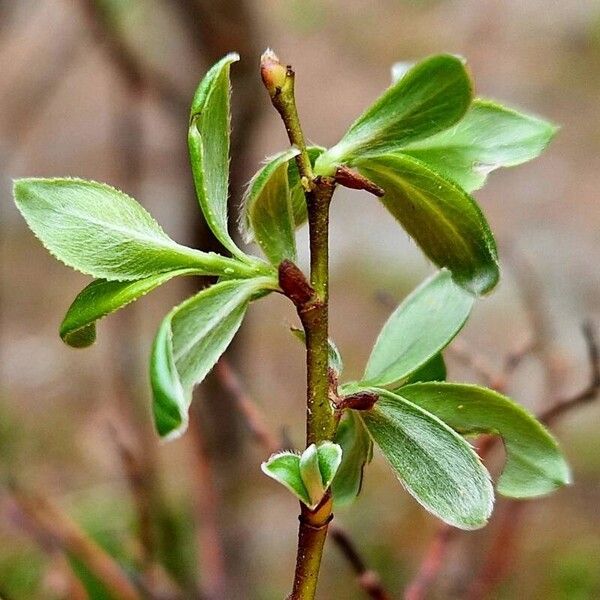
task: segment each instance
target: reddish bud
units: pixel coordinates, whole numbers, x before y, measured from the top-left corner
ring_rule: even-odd
[[[342,165],[338,167],[335,176],[336,182],[345,187],[355,189],[364,190],[378,197],[384,196],[385,192],[383,189],[362,175]]]
[[[338,409],[366,410],[370,410],[378,400],[378,395],[369,391],[363,391],[343,397],[337,404]]]
[[[281,289],[286,296],[290,298],[297,307],[301,307],[310,301],[314,295],[314,291],[301,270],[291,261],[286,259],[280,263],[278,270],[279,282]]]
[[[273,97],[280,92],[286,80],[288,70],[287,67],[281,64],[276,54],[269,48],[268,48],[261,57],[260,69],[263,82],[271,97]]]

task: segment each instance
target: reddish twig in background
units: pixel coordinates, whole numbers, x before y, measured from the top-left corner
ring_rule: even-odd
[[[192,436],[195,466],[194,470],[196,491],[194,495],[196,503],[195,514],[198,518],[197,529],[198,550],[200,557],[199,562],[202,568],[201,594],[210,600],[218,600],[228,597],[228,584],[226,574],[224,549],[221,529],[219,521],[219,496],[216,488],[212,462],[207,452],[206,445],[197,413],[197,407],[190,407],[190,426],[188,435]]]
[[[236,403],[239,410],[244,417],[251,434],[255,441],[269,452],[273,453],[283,448],[282,441],[270,429],[267,425],[259,408],[244,388],[240,378],[227,359],[221,359],[217,364],[215,368],[215,373],[224,390],[229,393]]]
[[[429,544],[416,575],[411,581],[405,590],[404,595],[404,600],[422,600],[430,586],[437,576],[443,565],[448,546],[452,538],[458,534],[459,530],[445,524],[439,526],[433,538]]]
[[[526,503],[514,500],[510,500],[505,503],[501,517],[496,529],[496,534],[480,570],[470,587],[468,596],[470,600],[483,600],[489,597],[498,584],[504,580],[514,561],[518,539],[518,533]],[[588,384],[579,392],[571,396],[555,401],[552,406],[538,416],[539,420],[549,427],[561,416],[595,399],[600,391],[600,349],[591,322],[586,322],[581,326],[586,345],[590,372]]]
[[[367,566],[350,538],[343,530],[338,527],[333,527],[329,529],[331,537],[343,555],[350,564],[356,574],[359,584],[368,596],[374,600],[391,600],[391,596],[386,592],[382,585],[379,575]]]
[[[506,501],[494,542],[491,544],[487,559],[471,587],[471,600],[476,600],[489,597],[489,593],[504,577],[511,562],[516,534],[525,503],[521,501]],[[586,403],[596,398],[600,390],[600,350],[591,322],[585,322],[582,329],[587,349],[590,372],[588,384],[576,394],[555,400],[550,408],[538,415],[538,419],[546,425],[552,425],[556,419]],[[450,544],[462,532],[447,525],[441,525],[428,547],[416,575],[406,588],[404,595],[405,600],[424,600],[427,592],[441,569]],[[482,441],[478,449],[480,456],[485,456],[498,444],[498,438],[487,436]],[[506,360],[504,365],[511,364]]]
[[[89,538],[83,530],[60,509],[44,497],[26,492],[13,483],[10,490],[10,495],[17,513],[21,515],[24,522],[22,523],[43,546],[48,545],[59,548],[64,552],[78,559],[105,587],[113,595],[121,600],[142,600],[142,594],[126,574],[119,564],[95,542]]]
[[[288,446],[284,441],[271,432],[262,413],[255,402],[244,388],[240,378],[226,358],[221,358],[218,363],[215,372],[225,390],[231,394],[236,403],[238,408],[244,417],[255,440],[261,444],[267,452],[272,453]],[[356,574],[358,586],[373,600],[390,600],[391,596],[384,589],[379,576],[375,571],[367,567],[366,563],[357,550],[348,533],[338,525],[330,523],[329,530],[332,539],[342,554],[349,563]]]

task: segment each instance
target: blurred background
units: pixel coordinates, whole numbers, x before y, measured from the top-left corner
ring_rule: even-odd
[[[493,174],[478,197],[497,236],[505,274],[497,292],[477,305],[471,320],[447,355],[451,380],[495,383],[538,414],[588,387],[590,366],[581,322],[597,332],[600,322],[600,213],[598,198],[600,159],[600,6],[596,0],[405,0],[168,0],[0,0],[0,598],[7,600],[128,598],[108,589],[91,566],[120,567],[153,598],[227,598],[276,599],[289,589],[295,556],[297,504],[287,492],[262,475],[258,464],[270,453],[255,440],[229,384],[236,373],[273,432],[300,448],[304,433],[304,369],[302,348],[287,329],[297,321],[287,302],[275,296],[253,306],[224,367],[198,390],[191,431],[176,443],[158,444],[151,427],[147,362],[152,337],[163,314],[199,282],[175,281],[99,324],[98,343],[86,352],[69,349],[56,332],[67,306],[88,280],[54,260],[29,232],[11,201],[11,178],[23,176],[77,176],[111,183],[137,198],[177,241],[212,248],[192,190],[186,145],[188,107],[196,85],[209,65],[228,51],[239,50],[243,61],[233,66],[232,213],[238,208],[242,188],[263,157],[286,147],[285,132],[261,86],[257,67],[260,54],[268,45],[296,69],[299,110],[310,141],[331,146],[356,116],[389,85],[391,64],[445,51],[466,56],[479,94],[546,117],[562,127],[546,154],[531,164]],[[446,551],[421,597],[585,599],[600,598],[600,403],[592,400],[551,423],[574,469],[575,486],[519,507],[499,499],[496,516],[484,531],[450,537],[403,491],[379,455],[367,471],[364,491],[354,506],[336,511],[336,517],[394,598],[400,598],[427,558],[435,560],[438,546]],[[331,331],[345,358],[347,379],[358,377],[379,328],[394,305],[432,269],[375,198],[340,188],[333,203]],[[329,541],[320,581],[321,599],[366,598],[342,553]]]

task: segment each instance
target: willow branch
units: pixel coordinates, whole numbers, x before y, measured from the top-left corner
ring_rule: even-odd
[[[272,453],[288,446],[282,436],[278,436],[271,431],[262,412],[254,400],[244,387],[239,375],[230,364],[226,358],[221,358],[215,370],[217,376],[223,388],[231,394],[246,422],[256,442],[260,444],[268,453]],[[368,567],[364,558],[360,554],[349,534],[339,525],[331,524],[329,528],[332,540],[336,545],[338,549],[351,566],[357,577],[357,583],[367,596],[373,600],[388,600],[392,597],[386,592],[376,571]]]

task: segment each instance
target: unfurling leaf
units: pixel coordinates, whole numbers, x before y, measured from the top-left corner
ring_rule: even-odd
[[[427,58],[413,67],[354,122],[342,139],[318,158],[315,167],[318,175],[332,175],[340,164],[353,165],[357,159],[369,154],[380,154],[395,151],[412,141],[423,139],[452,126],[463,117],[472,100],[471,82],[462,60],[456,56],[440,55]]]
[[[229,73],[231,64],[239,60],[239,55],[232,52],[215,64],[207,73],[199,85],[192,102],[188,138],[190,160],[199,204],[209,227],[221,244],[235,256],[243,260],[246,256],[237,247],[228,233],[228,212],[227,208],[229,176],[230,117],[230,86]]]
[[[283,485],[311,510],[317,507],[334,480],[342,458],[342,450],[339,445],[332,442],[323,442],[317,446],[313,443],[300,455],[287,451],[275,454],[267,461],[261,464],[263,472]]]
[[[443,367],[443,361],[439,355],[440,351],[447,346],[461,329],[469,315],[475,299],[454,283],[449,271],[443,270],[427,280],[409,295],[392,314],[381,330],[370,356],[363,377],[363,385],[396,389],[426,366],[435,367],[437,371],[434,376],[439,377]]]
[[[122,281],[136,280],[175,270],[192,269],[202,275],[225,275],[231,277],[249,277],[258,275],[258,268],[217,254],[198,251],[178,244],[168,237],[159,225],[145,209],[131,197],[107,185],[78,179],[20,179],[15,182],[14,193],[16,204],[31,229],[49,251],[66,265],[97,278]]]
[[[364,467],[372,460],[372,442],[361,419],[352,411],[346,411],[345,415],[341,421],[336,432],[335,441],[342,449],[342,460],[332,485],[333,498],[336,505],[345,505],[353,501],[359,494],[362,486]]]
[[[496,245],[486,219],[475,201],[455,183],[439,175],[427,165],[412,157],[397,153],[370,157],[357,161],[357,166],[362,173],[385,190],[385,195],[381,200],[391,214],[395,217],[433,263],[450,270],[456,283],[470,292],[478,295],[487,293],[495,286],[499,278]]]
[[[192,269],[173,271],[152,276],[140,280],[119,282],[119,281],[96,280],[83,289],[70,306],[60,327],[60,335],[64,342],[71,346],[81,348],[93,344],[96,338],[96,321],[138,299],[174,277],[182,275],[191,275],[197,273]]]
[[[266,278],[220,282],[202,291],[173,309],[164,319],[155,338],[150,365],[152,386],[154,398],[153,409],[156,428],[162,437],[175,438],[185,431],[188,417],[187,413],[194,385],[201,382],[227,347],[240,326],[250,300],[277,288],[276,281]]]
[[[328,360],[329,366],[339,377],[343,370],[343,361],[339,350],[333,340],[328,339]],[[301,329],[292,326],[291,330],[292,334],[300,340],[304,345],[306,342],[305,332]]]
[[[493,504],[493,490],[488,473],[471,446],[460,436],[438,418],[400,396],[387,391],[374,389],[380,396],[372,410],[359,413],[369,433],[382,452],[409,493],[429,511],[450,525],[463,529],[476,529],[484,526],[490,516]]]
[[[538,421],[523,408],[505,396],[491,390],[472,385],[436,382],[410,385],[402,388],[399,393],[405,398],[437,417],[462,434],[493,434],[502,436],[506,452],[506,464],[497,484],[498,492],[508,497],[527,498],[546,494],[571,482],[569,468],[553,437]]]
[[[541,119],[515,111],[488,100],[475,99],[463,119],[451,128],[424,139],[407,144],[401,151],[426,163],[436,171],[458,183],[462,188],[469,192],[482,187],[489,173],[498,168],[515,166],[531,160],[541,154],[557,131],[555,126]]]
[[[260,169],[250,182],[244,198],[241,219],[242,229],[246,243],[255,240],[268,258],[274,265],[278,265],[285,259],[296,261],[295,225],[290,192],[288,184],[288,175],[289,161],[299,153],[298,149],[292,148],[273,157],[269,158],[267,163]]]

